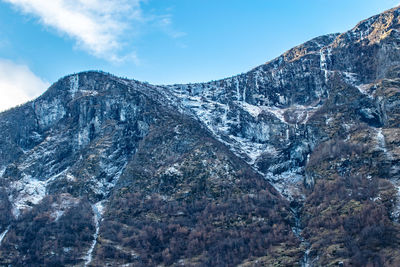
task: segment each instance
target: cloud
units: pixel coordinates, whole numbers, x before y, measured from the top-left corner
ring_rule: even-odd
[[[2,0],[11,4],[19,9],[24,13],[33,15],[39,18],[41,23],[58,31],[59,33],[64,34],[76,40],[78,46],[93,55],[97,57],[106,59],[112,62],[120,62],[127,58],[126,56],[119,56],[118,52],[122,49],[124,35],[133,30],[131,29],[133,20],[139,22],[143,20],[140,4],[143,0]]]
[[[0,59],[0,112],[33,99],[38,96],[46,90],[50,85],[49,83],[36,76],[26,65],[21,65],[5,59]]]

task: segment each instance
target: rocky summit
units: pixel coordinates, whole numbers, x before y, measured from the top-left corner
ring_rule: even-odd
[[[400,8],[395,8],[361,22],[349,32],[318,37],[294,48],[279,57],[243,74],[221,80],[205,83],[156,86],[99,72],[84,72],[62,78],[37,99],[0,114],[0,266],[342,266],[400,266]]]

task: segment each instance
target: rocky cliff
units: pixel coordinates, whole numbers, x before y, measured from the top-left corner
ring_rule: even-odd
[[[0,114],[0,265],[136,266],[400,266],[400,148],[400,9],[396,8],[361,22],[349,32],[319,37],[292,49],[281,56],[246,73],[222,80],[196,84],[155,86],[98,72],[86,72],[64,77],[53,85],[38,99]]]

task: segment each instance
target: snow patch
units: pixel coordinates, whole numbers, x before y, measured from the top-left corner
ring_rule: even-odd
[[[373,95],[369,93],[368,94],[368,89],[372,86],[369,84],[363,84],[358,80],[360,80],[357,75],[357,74],[349,72],[342,72],[342,73],[344,76],[345,81],[350,85],[358,89],[360,93],[361,93],[372,99],[373,97]]]
[[[64,247],[63,250],[65,253],[68,253],[73,250],[72,249],[71,247]]]
[[[104,197],[110,192],[112,188],[114,188],[119,179],[127,164],[127,159],[123,159],[121,160],[125,163],[121,166],[114,165],[114,161],[106,161],[102,160],[99,164],[101,168],[101,169],[108,175],[99,180],[94,180],[94,182],[91,186],[91,188],[95,194],[100,195]]]
[[[236,100],[239,101],[240,101],[240,94],[239,81],[237,76],[235,80],[236,84]]]
[[[306,124],[315,112],[319,109],[321,105],[293,105],[283,108],[274,106],[265,94],[257,91],[258,87],[264,84],[281,88],[286,82],[282,80],[283,70],[276,66],[267,75],[263,72],[262,67],[254,69],[252,81],[255,87],[251,91],[249,87],[245,88],[249,83],[246,77],[237,76],[220,81],[203,84],[177,85],[164,87],[176,97],[175,106],[186,113],[202,122],[214,136],[218,140],[226,145],[233,153],[247,161],[260,175],[267,176],[256,168],[257,161],[265,154],[279,156],[276,144],[280,142],[290,142],[291,128],[297,130],[298,125]],[[288,172],[276,177],[277,190],[288,196],[296,196],[302,193],[295,192],[295,184],[303,181],[303,176],[297,174],[297,167],[293,167],[292,172]],[[280,103],[287,104],[287,98],[282,94],[276,93]],[[323,66],[328,74],[326,57]],[[252,101],[258,105],[245,102],[246,98]],[[325,55],[329,57],[331,52],[327,50]],[[290,180],[285,183],[285,179]]]
[[[263,109],[270,113],[274,114],[276,118],[277,117],[282,123],[287,123],[284,117],[284,115],[283,115],[286,110],[284,109],[282,109],[274,107],[266,107]]]
[[[105,208],[106,200],[101,200],[103,201],[100,201],[96,203],[94,204],[96,205],[94,205],[97,210],[97,211],[101,217],[102,215],[103,217],[105,210]]]
[[[39,124],[43,127],[47,127],[58,121],[63,118],[66,114],[66,112],[62,103],[60,99],[56,98],[55,98],[50,102],[45,101],[35,102],[35,112],[37,116]]]
[[[77,182],[77,178],[71,174],[69,172],[65,177],[67,181],[72,182]]]
[[[125,122],[126,120],[126,111],[123,107],[120,112],[120,121]]]
[[[268,113],[272,114],[277,118],[283,123],[286,124],[290,123],[285,118],[284,113],[289,112],[296,116],[296,123],[302,124],[306,124],[311,116],[316,112],[316,110],[320,108],[320,106],[295,105],[286,108],[282,108],[265,106],[258,106],[252,105],[248,103],[243,102],[241,106],[243,110],[250,114],[252,117],[257,118],[262,113]]]
[[[304,195],[300,191],[300,185],[304,180],[304,176],[298,173],[302,173],[302,169],[300,166],[299,168],[293,169],[282,173],[278,175],[277,174],[269,173],[265,174],[266,179],[272,182],[275,188],[279,192],[284,196],[290,201],[296,200],[299,201],[299,197],[301,197]]]
[[[355,87],[363,94],[366,95],[371,98],[372,98],[372,95],[368,93],[368,89],[371,88],[371,84],[361,84]]]
[[[97,96],[99,93],[97,91],[93,90],[80,90],[80,94],[81,92],[82,96],[86,97],[89,96]]]
[[[381,150],[389,161],[393,161],[393,156],[391,152],[387,150],[386,143],[385,136],[384,136],[382,128],[378,128],[376,131],[376,149]],[[393,219],[397,222],[399,222],[400,216],[400,180],[389,179],[389,180],[394,186],[397,190],[396,202],[393,209],[392,214],[391,214]],[[396,166],[392,166],[392,170],[393,170],[397,167]]]
[[[252,122],[248,123],[248,127],[245,128],[244,131],[246,139],[262,143],[264,143],[270,140],[271,136],[272,130],[271,124],[267,122],[262,121],[260,122]]]
[[[377,129],[376,139],[377,139],[378,148],[382,149],[386,154],[387,152],[386,144],[385,142],[385,138],[382,132],[382,128],[378,128],[380,129]]]
[[[24,174],[22,179],[12,182],[9,187],[11,192],[9,199],[13,206],[12,212],[15,218],[18,218],[21,212],[27,209],[29,209],[38,204],[47,194],[47,185],[57,179],[65,173],[69,169],[67,169],[57,174],[52,176],[45,181],[41,181],[28,175]]]
[[[78,92],[79,88],[79,75],[72,75],[74,76],[70,76],[70,90],[69,90],[71,94],[72,98],[74,98],[76,93]]]
[[[165,172],[165,174],[170,175],[174,175],[181,176],[182,174],[182,172],[176,168],[178,166],[172,166],[168,168],[167,168]]]
[[[94,214],[93,220],[95,224],[95,232],[93,235],[93,240],[91,245],[84,259],[85,259],[85,266],[89,265],[92,260],[92,255],[95,247],[97,243],[97,240],[99,232],[100,222],[102,218],[102,214],[104,211],[103,202],[101,201],[91,206]]]
[[[243,102],[242,104],[242,108],[252,116],[256,118],[260,115],[259,114],[264,110],[261,107],[249,104],[250,103]]]
[[[393,219],[397,222],[400,222],[400,181],[395,181],[397,182],[391,181],[392,183],[395,187],[397,189],[396,202],[393,209],[392,214],[391,214]]]
[[[347,34],[352,36],[353,38],[358,39],[360,39],[357,41],[365,40],[363,39],[368,38],[371,31],[373,29],[372,24],[376,18],[372,17],[367,20],[366,20],[361,24],[358,26],[354,28],[349,32]]]
[[[54,221],[58,221],[63,215],[65,212],[66,211],[72,207],[78,205],[79,201],[79,199],[71,197],[69,194],[62,194],[60,200],[52,204],[52,206],[51,206],[53,210],[50,215],[50,216]]]
[[[0,171],[0,176],[1,178],[4,174],[6,170],[6,166],[5,166],[1,168]]]
[[[382,128],[378,128],[376,131],[376,138],[377,146],[376,148],[380,150],[384,153],[388,160],[393,160],[393,156],[391,152],[387,150],[385,137],[383,133]]]
[[[24,175],[22,179],[12,182],[10,186],[12,193],[10,197],[10,201],[13,205],[13,215],[17,218],[22,210],[28,209],[37,204],[46,196],[46,189],[47,181],[40,181],[28,175]]]
[[[327,60],[329,59],[330,61],[331,53],[331,48],[324,48],[320,50],[320,67],[321,71],[323,71],[325,79],[325,83],[327,83],[329,78],[329,76],[328,76],[330,71],[328,69],[328,64]]]
[[[90,143],[89,135],[89,129],[86,127],[85,126],[78,134],[77,139],[78,143],[78,147],[82,147]]]
[[[301,267],[312,267],[312,263],[310,257],[311,248],[308,248],[305,252],[301,263]]]
[[[239,154],[240,155],[244,153],[249,159],[248,162],[249,164],[253,165],[260,156],[266,151],[268,151],[268,145],[255,143],[256,142],[252,142],[247,139],[240,137],[232,135],[229,135],[229,137],[233,142],[229,143],[223,140],[219,140],[226,144],[232,149],[235,154]]]
[[[259,83],[258,83],[261,77],[262,80],[264,78],[262,77],[260,69],[258,69],[255,71],[254,80],[256,89],[259,89]]]
[[[6,229],[6,230],[1,233],[0,236],[0,244],[1,246],[2,242],[9,230],[11,225],[9,225]]]

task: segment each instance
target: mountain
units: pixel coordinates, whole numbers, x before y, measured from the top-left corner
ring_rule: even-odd
[[[84,72],[62,78],[35,100],[0,114],[0,265],[7,266],[326,266],[400,266],[400,8],[395,8],[363,21],[346,33],[321,36],[294,48],[277,58],[246,73],[225,79],[206,83],[156,86],[99,72]]]

